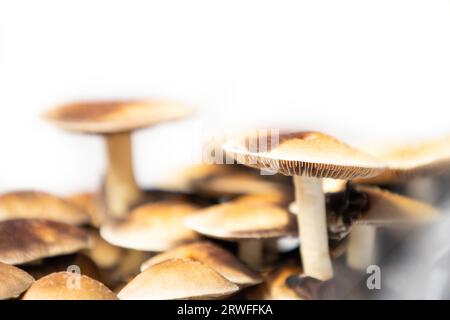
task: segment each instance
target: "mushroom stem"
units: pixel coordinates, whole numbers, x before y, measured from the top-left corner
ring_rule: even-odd
[[[141,192],[135,180],[133,171],[132,154],[131,135],[128,131],[127,133],[118,133],[106,135],[107,155],[108,163],[105,188],[106,202],[108,211],[112,216],[119,217],[123,217],[127,212],[131,204],[135,203],[141,196]]]
[[[261,240],[257,239],[247,239],[238,241],[238,255],[240,259],[244,262],[250,267],[257,270],[261,269],[262,265],[262,255],[263,245]]]
[[[366,270],[368,266],[372,265],[375,261],[376,257],[376,227],[369,225],[354,225],[349,235],[349,240],[347,250],[347,255],[346,257],[347,265],[352,268],[358,270]]]
[[[308,276],[324,281],[333,277],[333,271],[329,251],[326,218],[325,198],[322,187],[322,179],[310,177],[294,176],[295,196],[298,209],[298,213],[297,217],[298,221],[300,240],[300,249],[304,273]]]

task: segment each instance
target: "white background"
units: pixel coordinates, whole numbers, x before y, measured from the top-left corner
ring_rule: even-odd
[[[141,131],[135,135],[135,163],[139,182],[147,187],[190,159],[195,144],[210,130],[247,125],[323,130],[350,142],[388,138],[398,139],[431,136],[450,132],[450,10],[448,1],[431,0],[343,1],[256,1],[166,0],[162,1],[34,0],[0,0],[0,190],[32,188],[64,193],[96,188],[104,167],[103,145],[99,138],[64,133],[41,121],[38,114],[59,103],[88,98],[166,98],[184,101],[198,107],[197,118]]]

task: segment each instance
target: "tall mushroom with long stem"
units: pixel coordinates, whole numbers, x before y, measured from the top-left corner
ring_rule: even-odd
[[[280,134],[279,136],[265,135],[260,132],[256,135],[251,135],[227,141],[224,146],[224,150],[234,157],[238,162],[256,168],[267,169],[293,177],[297,204],[299,209],[298,224],[301,231],[301,252],[303,268],[306,275],[322,280],[333,278],[333,271],[329,252],[326,219],[325,200],[322,185],[322,178],[351,179],[358,177],[368,177],[379,174],[384,169],[384,165],[374,158],[327,135],[316,132],[300,132]]]
[[[108,212],[117,217],[125,215],[130,206],[138,201],[142,196],[141,191],[135,180],[133,169],[131,133],[135,130],[145,128],[164,122],[181,118],[192,113],[192,109],[180,104],[161,101],[93,101],[68,104],[54,109],[44,114],[44,118],[62,129],[75,132],[91,134],[100,134],[105,138],[108,163],[105,181],[105,195]]]

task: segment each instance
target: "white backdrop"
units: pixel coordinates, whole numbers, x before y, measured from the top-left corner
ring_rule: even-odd
[[[0,189],[35,188],[64,193],[95,188],[104,167],[103,143],[98,138],[67,134],[51,127],[39,119],[40,112],[59,103],[85,98],[170,98],[185,101],[198,107],[199,113],[191,120],[158,127],[140,132],[135,137],[136,170],[140,184],[150,185],[178,166],[189,161],[193,146],[205,133],[214,129],[247,125],[323,130],[351,142],[359,140],[385,138],[413,138],[450,132],[450,10],[448,1],[439,0],[313,1],[256,1],[166,0],[162,1],[62,0],[0,0]]]

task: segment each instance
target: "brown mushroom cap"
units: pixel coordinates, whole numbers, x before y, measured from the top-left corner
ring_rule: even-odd
[[[248,203],[269,204],[274,205],[283,206],[287,205],[292,199],[292,193],[272,192],[274,193],[258,194],[249,194],[241,196],[232,201],[242,203]]]
[[[101,198],[98,194],[90,192],[83,192],[81,193],[74,194],[66,198],[66,201],[74,205],[82,210],[87,213],[90,217],[90,222],[92,226],[98,227],[104,222],[106,215],[106,209],[104,204],[102,204]]]
[[[242,287],[256,284],[262,281],[261,277],[255,272],[251,270],[230,253],[224,249],[207,241],[204,241],[183,245],[161,254],[155,256],[149,259],[142,264],[141,269],[143,271],[152,266],[161,262],[172,259],[190,259],[201,262],[214,270],[230,281]]]
[[[104,240],[99,234],[97,230],[90,230],[89,234],[91,241],[91,247],[82,251],[94,261],[96,265],[103,269],[107,269],[112,268],[118,265],[120,261],[124,254],[124,249],[113,245]]]
[[[383,226],[397,224],[414,224],[433,221],[437,219],[439,215],[439,211],[432,206],[423,202],[375,187],[361,186],[356,186],[358,191],[366,193],[369,197],[369,207],[368,211],[362,214],[361,218],[355,221],[355,224],[367,224],[377,226]]]
[[[89,238],[86,232],[74,226],[69,225],[47,220],[35,219],[18,219],[14,220],[8,220],[0,222],[0,262],[11,264],[21,264],[42,258],[72,253],[88,247],[89,245]]]
[[[88,214],[79,208],[56,196],[44,192],[32,191],[17,191],[0,195],[0,221],[14,219],[31,219],[35,218],[44,219],[75,225],[79,225],[88,223],[90,219]]]
[[[67,285],[71,281],[71,277],[79,276],[64,271],[50,274],[36,281],[24,295],[22,300],[117,300],[117,296],[109,289],[101,283],[84,275],[79,275],[80,282],[80,287],[78,288]]]
[[[148,204],[135,208],[126,218],[119,220],[113,220],[106,223],[101,227],[100,234],[107,241],[118,246],[137,250],[148,251],[164,251],[182,243],[199,239],[198,235],[188,228],[184,226],[184,218],[193,212],[199,210],[199,207],[192,204],[180,202],[168,201]]]
[[[126,286],[120,291],[118,295],[120,299],[128,300],[132,299],[141,300],[161,300],[221,298],[235,293],[239,288],[233,283],[229,281],[211,268],[199,262],[188,259],[171,259],[152,266],[138,275]]]
[[[59,127],[65,130],[87,133],[95,133],[100,134],[126,132],[155,125],[161,122],[173,120],[181,118],[191,114],[193,110],[181,104],[163,101],[90,101],[67,104],[51,110],[44,115],[45,119]]]
[[[34,281],[33,277],[26,272],[14,266],[6,264],[0,263],[0,300],[10,299],[13,298],[17,298],[19,295],[30,287]]]
[[[358,177],[367,177],[376,175],[384,171],[384,165],[374,158],[328,135],[317,132],[297,132],[280,134],[278,146],[270,137],[251,135],[238,139],[230,140],[224,144],[224,149],[240,163],[253,167],[273,170],[288,176],[295,175],[301,175],[321,178],[350,179]],[[260,139],[267,139],[267,150],[250,150],[251,142]]]
[[[274,238],[297,234],[297,229],[295,219],[290,213],[280,207],[263,204],[230,202],[222,204],[215,205],[199,211],[186,218],[186,225],[201,234],[215,238],[232,240],[245,239],[251,239]]]
[[[409,143],[373,143],[362,147],[363,150],[383,160],[386,164],[388,169],[380,175],[368,179],[361,180],[361,182],[372,183],[390,183],[403,178],[414,176],[435,175],[450,170],[450,137],[444,137],[442,138],[434,139],[413,144]]]

